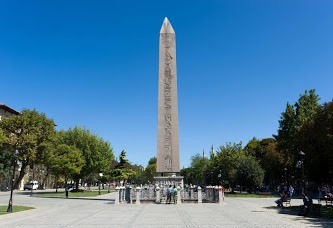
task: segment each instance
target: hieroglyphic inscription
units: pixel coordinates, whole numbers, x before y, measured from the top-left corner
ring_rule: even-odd
[[[172,105],[171,107],[172,101],[172,74],[171,67],[173,56],[169,53],[169,49],[174,45],[174,36],[169,34],[163,34],[162,37],[165,50],[164,63],[165,63],[164,78],[164,111],[165,109],[164,116],[164,128],[165,132],[164,137],[164,168],[168,171],[172,171],[172,117],[171,113]]]

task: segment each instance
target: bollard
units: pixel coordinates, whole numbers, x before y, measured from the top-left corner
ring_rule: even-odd
[[[219,202],[219,197],[218,199],[219,195],[219,187],[217,186],[215,186],[213,190],[214,194],[214,202]]]
[[[206,189],[206,199],[209,203],[211,200],[211,186],[207,186]]]
[[[181,190],[180,186],[177,186],[177,204],[181,204],[182,203],[181,200]]]
[[[193,200],[194,198],[194,186],[191,185],[190,188],[190,199]]]
[[[160,190],[161,190],[158,185],[156,188],[156,201],[155,202],[157,203],[161,203],[161,194]]]
[[[136,190],[136,203],[134,204],[140,204],[140,192],[141,188],[139,187],[137,187]]]
[[[121,194],[122,199],[122,203],[126,203],[125,196],[125,187],[124,186],[120,187],[122,188],[122,196]]]
[[[218,188],[218,203],[221,204],[223,203],[222,188],[220,185]]]
[[[198,204],[201,204],[202,202],[202,190],[200,186],[199,185],[197,189],[198,197]]]
[[[118,187],[115,188],[116,191],[115,204],[119,204],[120,194],[120,188]]]
[[[132,204],[133,202],[132,196],[131,195],[132,187],[131,186],[127,188],[130,190],[126,190],[127,194],[129,194],[128,197],[128,203]]]

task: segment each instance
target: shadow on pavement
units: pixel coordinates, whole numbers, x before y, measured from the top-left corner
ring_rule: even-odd
[[[70,200],[87,200],[102,201],[114,201],[114,199],[97,198],[83,197],[70,197],[66,199],[65,197],[48,196],[47,196],[36,196],[38,195],[32,197],[45,198],[46,198],[62,199],[63,201],[63,199]]]
[[[309,216],[298,216],[298,212],[287,207],[284,207],[271,206],[267,207],[263,207],[266,209],[274,210],[278,212],[279,214],[283,214],[293,216],[293,219],[299,221],[304,221],[304,223],[315,227],[332,228],[333,226],[333,219],[319,217],[317,216],[307,215]]]

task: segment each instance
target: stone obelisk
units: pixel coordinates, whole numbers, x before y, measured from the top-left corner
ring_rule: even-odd
[[[158,99],[158,132],[157,155],[157,172],[160,177],[164,173],[168,173],[171,175],[180,173],[179,156],[178,127],[178,107],[177,84],[176,57],[176,42],[175,31],[167,18],[165,18],[160,31],[159,48],[159,76]]]

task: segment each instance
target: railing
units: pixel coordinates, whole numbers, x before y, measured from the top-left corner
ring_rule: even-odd
[[[167,186],[162,186],[161,188],[150,185],[151,186],[137,187],[117,187],[115,204],[124,203],[134,203],[138,204],[143,203],[153,203],[151,202],[160,203],[165,203],[167,198]],[[202,190],[200,186],[196,187],[191,186],[182,190],[178,186],[177,193],[177,203],[223,203],[224,197],[220,186],[208,186],[203,189]]]

